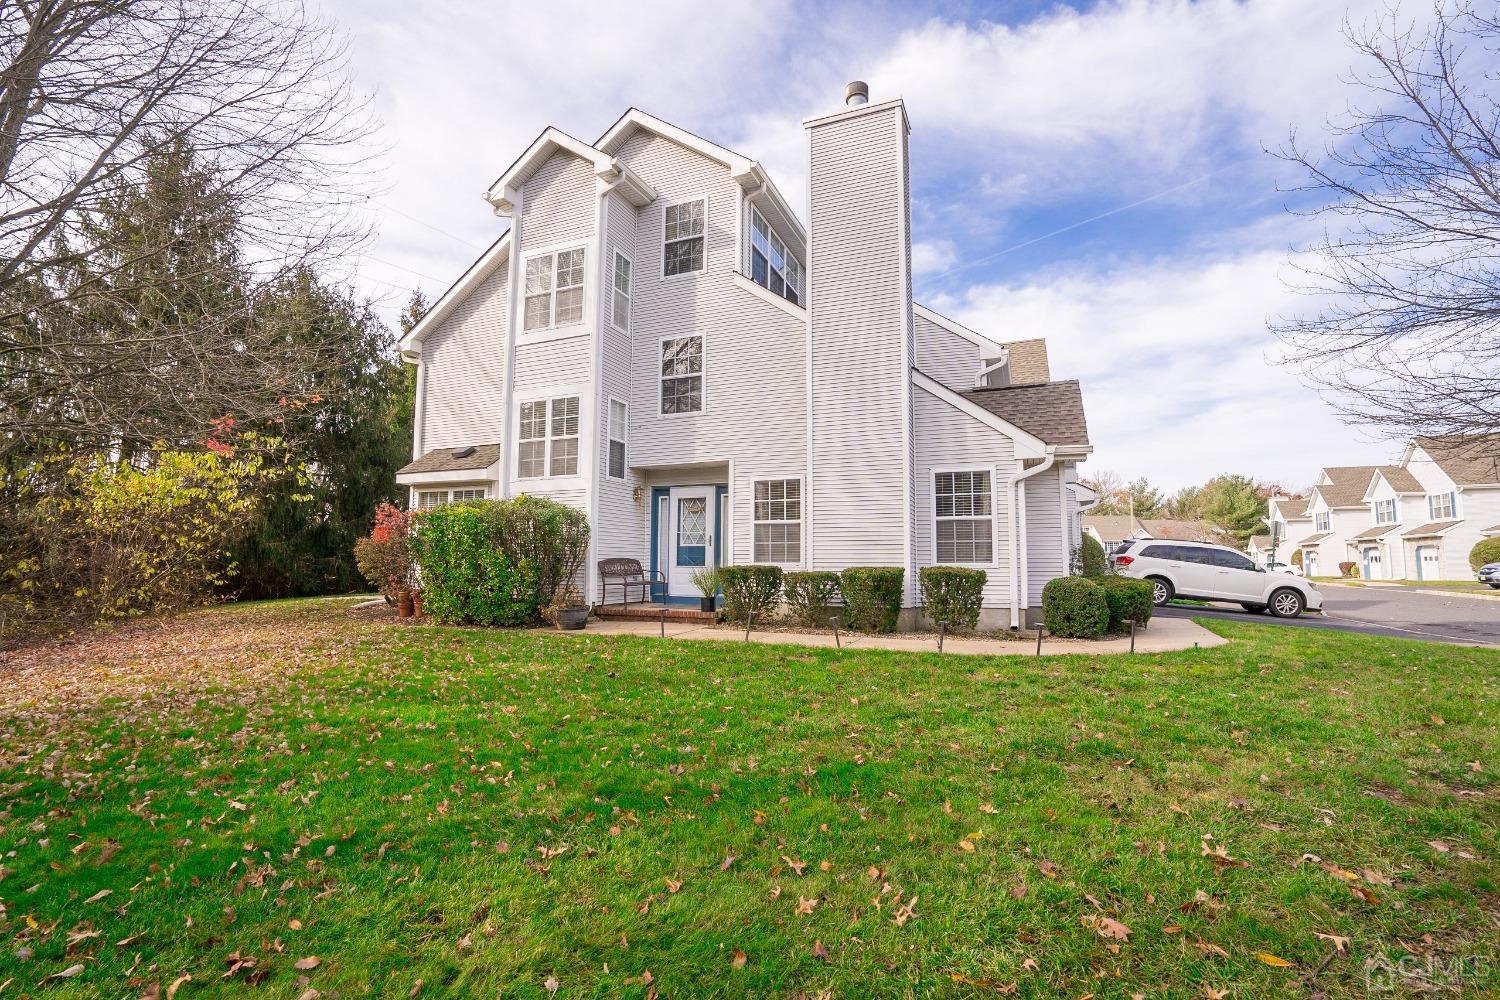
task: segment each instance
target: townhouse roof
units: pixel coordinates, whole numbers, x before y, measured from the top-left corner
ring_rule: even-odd
[[[1500,522],[1487,528],[1483,529],[1482,534],[1491,535],[1500,534]]]
[[[1353,467],[1327,467],[1322,472],[1330,479],[1330,483],[1318,485],[1314,488],[1331,508],[1364,506],[1366,492],[1378,466],[1355,466]]]
[[[1407,468],[1397,465],[1391,466],[1380,466],[1377,471],[1397,493],[1420,493],[1425,492],[1423,486]]]
[[[1223,535],[1222,531],[1208,522],[1200,520],[1162,519],[1142,519],[1141,524],[1153,539],[1188,541],[1218,541]]]
[[[1381,524],[1372,526],[1350,536],[1350,540],[1369,540],[1381,537],[1393,531],[1398,527],[1395,523],[1389,524]]]
[[[1289,522],[1295,520],[1308,519],[1310,516],[1307,509],[1309,499],[1297,497],[1291,498],[1275,498],[1268,501],[1281,515],[1282,519]]]
[[[1091,528],[1098,533],[1101,538],[1108,541],[1120,541],[1129,537],[1141,528],[1139,521],[1128,515],[1086,515],[1081,519],[1084,527]]]
[[[1009,353],[1008,366],[1012,385],[1031,385],[1051,382],[1047,350],[1045,339],[1035,338],[1001,344]]]
[[[1323,532],[1314,534],[1305,538],[1298,542],[1298,546],[1313,546],[1329,537],[1333,533],[1329,532]]]
[[[1500,484],[1500,434],[1482,435],[1456,435],[1416,437],[1413,442],[1425,451],[1446,475],[1460,486]]]
[[[1261,548],[1265,548],[1269,546],[1271,541],[1271,536],[1267,534],[1258,535],[1252,536],[1248,544]]]
[[[975,389],[960,393],[962,397],[1050,445],[1089,445],[1089,439],[1079,383],[1075,379],[1031,385],[1014,385],[997,388]]]
[[[487,469],[499,460],[501,451],[500,443],[457,448],[442,448],[429,451],[421,457],[398,470],[397,475],[424,473],[479,471]]]
[[[1402,533],[1404,538],[1417,538],[1438,536],[1461,523],[1457,518],[1426,523]]]

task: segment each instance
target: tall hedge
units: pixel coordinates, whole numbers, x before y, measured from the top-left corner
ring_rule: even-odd
[[[1079,572],[1084,576],[1092,578],[1104,577],[1108,572],[1108,562],[1106,554],[1101,543],[1088,534],[1083,534],[1079,552]]]
[[[826,571],[798,571],[785,573],[783,577],[783,595],[792,618],[802,624],[819,627],[826,627],[840,596],[839,577],[837,573]]]
[[[1488,538],[1480,541],[1474,546],[1469,555],[1469,562],[1472,570],[1476,571],[1484,565],[1491,563],[1500,562],[1500,538]]]
[[[1059,577],[1048,582],[1043,589],[1043,606],[1045,626],[1050,633],[1060,638],[1099,638],[1105,633],[1110,619],[1108,602],[1103,588],[1095,581],[1081,577]]]
[[[519,626],[535,621],[546,598],[540,585],[536,566],[528,560],[514,560],[506,551],[500,529],[502,501],[483,504],[452,504],[421,513],[417,518],[411,548],[419,567],[424,612],[440,623],[494,626]]]
[[[724,597],[724,616],[728,621],[744,622],[751,612],[763,619],[776,607],[781,597],[782,583],[782,569],[775,565],[753,565],[723,566],[719,571]]]
[[[849,567],[840,574],[840,586],[845,600],[845,625],[851,629],[872,633],[887,633],[895,631],[902,605],[904,570],[898,567]]]
[[[1149,581],[1125,577],[1106,576],[1096,581],[1103,589],[1108,609],[1108,632],[1118,632],[1129,631],[1129,621],[1134,620],[1139,628],[1145,628],[1149,622],[1154,608],[1153,597],[1153,584]]]
[[[926,614],[935,622],[945,622],[948,628],[957,631],[971,631],[977,628],[982,605],[983,589],[988,576],[983,570],[954,566],[927,566],[919,570],[919,581]]]

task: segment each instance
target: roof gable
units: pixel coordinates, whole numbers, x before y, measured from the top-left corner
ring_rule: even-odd
[[[1414,448],[1420,448],[1457,486],[1470,486],[1500,484],[1500,434],[1483,435],[1459,435],[1415,437],[1407,449],[1406,462],[1411,459]]]
[[[498,238],[432,305],[418,323],[398,341],[398,351],[411,362],[419,359],[421,345],[430,333],[487,277],[508,260],[511,240],[508,230]]]
[[[656,191],[611,155],[550,125],[537,138],[486,191],[485,197],[497,214],[509,216],[514,212],[515,192],[551,157],[560,151],[566,152],[589,162],[600,181],[618,189],[634,206],[641,207],[655,199]]]

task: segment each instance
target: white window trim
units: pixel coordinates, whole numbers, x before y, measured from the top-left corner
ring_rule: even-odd
[[[978,465],[946,465],[929,469],[929,497],[931,506],[929,514],[929,532],[931,547],[931,566],[954,566],[989,570],[999,567],[999,511],[996,469],[992,466]],[[938,562],[937,526],[939,519],[937,507],[936,478],[940,473],[985,472],[989,474],[991,501],[991,560],[987,562]],[[942,520],[978,520],[978,517],[955,517]]]
[[[1314,525],[1314,530],[1318,532],[1326,532],[1331,531],[1331,514],[1327,511],[1319,511],[1313,513]],[[1324,520],[1328,521],[1326,525],[1320,525],[1320,521]]]
[[[629,402],[618,397],[608,396],[606,403],[604,425],[606,444],[604,452],[604,474],[607,479],[622,482],[628,477],[630,451],[629,438]],[[610,474],[610,460],[609,447],[615,440],[620,440],[624,448],[624,461],[621,475],[617,477]],[[617,439],[612,436],[610,426],[614,403],[619,403],[624,409],[624,438]]]
[[[633,305],[633,291],[635,272],[632,257],[617,248],[612,250],[610,261],[609,279],[610,297],[609,322],[611,326],[622,333],[630,333]],[[626,324],[622,327],[614,321],[616,295],[620,294],[615,284],[615,274],[616,258],[623,258],[629,266],[629,275],[625,297],[627,303]]]
[[[587,483],[588,478],[585,473],[589,445],[592,439],[587,412],[587,389],[578,385],[535,389],[525,394],[518,394],[513,405],[511,439],[517,446],[510,449],[509,468],[513,482],[532,484],[546,484],[548,488],[573,488]],[[552,443],[550,401],[554,399],[577,397],[579,401],[579,448],[578,471],[573,475],[553,476],[545,473],[541,476],[521,476],[520,471],[520,416],[523,403],[548,402],[545,469],[550,470]]]
[[[411,492],[408,502],[412,511],[423,511],[456,502],[453,498],[453,494],[459,492],[478,491],[482,493],[481,499],[491,499],[490,483],[455,483],[449,482],[440,484],[422,484],[410,486]],[[432,507],[420,507],[421,496],[425,493],[439,493],[443,495],[442,501]]]
[[[746,230],[745,267],[744,275],[751,284],[763,289],[772,296],[780,298],[797,308],[806,300],[806,265],[794,254],[792,249],[752,202],[749,206],[749,226]],[[795,263],[799,272],[802,287],[798,291],[798,301],[794,303],[777,293],[767,285],[761,285],[753,279],[753,255],[756,251],[752,240],[757,216],[763,224],[768,235],[773,235],[783,244],[784,258]],[[767,260],[768,275],[775,270],[768,255]],[[780,275],[785,283],[785,267]]]
[[[1398,516],[1397,504],[1393,497],[1374,501],[1373,507],[1375,524],[1397,524]],[[1382,511],[1388,511],[1390,515],[1389,520],[1382,520]]]
[[[520,335],[525,338],[543,338],[562,330],[568,331],[586,325],[589,299],[588,284],[589,249],[587,243],[570,243],[538,248],[521,258],[518,274],[520,284],[519,305]],[[583,296],[582,309],[579,320],[559,326],[556,321],[557,283],[557,255],[576,250],[584,252],[583,283],[579,287]],[[529,329],[525,329],[526,303],[527,296],[525,287],[527,266],[531,260],[552,257],[552,286],[550,293],[548,325]]]
[[[688,332],[679,334],[660,336],[655,359],[655,378],[657,389],[657,399],[656,414],[659,418],[666,419],[692,418],[701,416],[708,411],[707,374],[709,367],[709,358],[706,336],[700,332]],[[675,413],[665,413],[662,408],[663,396],[663,382],[668,376],[663,376],[660,371],[665,342],[683,339],[697,336],[701,343],[700,354],[701,360],[700,371],[701,385],[700,396],[702,404],[699,410]]]
[[[663,203],[660,219],[661,233],[658,243],[658,248],[660,264],[658,274],[661,281],[667,282],[694,277],[706,273],[708,268],[709,252],[710,215],[711,201],[707,193]],[[669,208],[693,203],[699,201],[703,202],[704,231],[702,237],[704,241],[703,266],[698,269],[670,275],[665,273],[667,240],[666,235],[666,215]]]
[[[1457,520],[1458,505],[1457,500],[1457,490],[1440,493],[1428,494],[1429,519],[1433,521],[1444,520]],[[1437,516],[1435,500],[1447,498],[1450,510],[1446,516]]]
[[[807,527],[807,484],[804,476],[798,475],[751,475],[749,492],[751,517],[750,548],[750,561],[757,564],[755,530],[759,524],[776,524],[781,525],[794,523],[788,520],[761,521],[755,515],[756,494],[755,489],[757,484],[763,482],[797,482],[799,486],[799,509],[801,515],[797,521],[799,528],[799,551],[801,558],[794,562],[770,562],[765,565],[775,565],[785,568],[799,568],[806,565]]]

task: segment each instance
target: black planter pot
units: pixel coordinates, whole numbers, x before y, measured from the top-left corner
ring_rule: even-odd
[[[558,630],[580,630],[584,628],[591,609],[587,606],[559,608],[556,613]]]
[[[712,613],[715,609],[716,598],[712,596],[708,597],[700,597],[700,609],[704,612]]]

